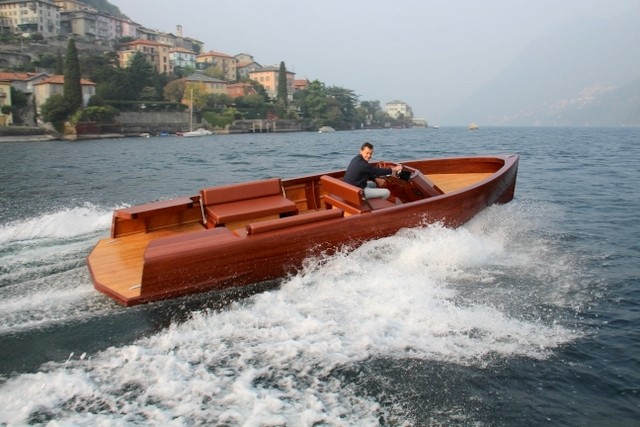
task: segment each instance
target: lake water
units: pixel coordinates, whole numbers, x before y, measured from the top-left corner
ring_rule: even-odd
[[[485,128],[472,132],[462,128],[429,129],[215,136],[196,138],[117,139],[75,142],[0,143],[0,425],[47,424],[58,425],[401,426],[640,425],[640,190],[640,128]],[[236,291],[211,293],[130,308],[121,307],[93,289],[84,260],[98,239],[109,234],[112,209],[182,195],[194,195],[203,187],[275,176],[288,177],[343,168],[365,140],[375,144],[374,159],[394,161],[454,155],[517,153],[521,156],[515,200],[506,205],[491,207],[457,230],[436,225],[406,230],[327,259],[311,259],[298,275]]]

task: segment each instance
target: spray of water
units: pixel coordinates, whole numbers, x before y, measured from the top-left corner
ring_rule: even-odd
[[[110,348],[97,354],[69,359],[65,364],[49,364],[36,374],[23,374],[5,381],[0,388],[0,423],[16,424],[57,420],[70,424],[110,424],[141,423],[186,425],[216,422],[233,425],[377,425],[387,409],[334,374],[336,370],[371,358],[414,359],[480,367],[498,358],[524,357],[544,360],[558,346],[580,335],[564,322],[542,316],[536,307],[554,305],[561,310],[566,308],[557,296],[578,287],[582,274],[569,256],[560,257],[552,239],[542,232],[531,207],[515,204],[490,209],[462,228],[449,229],[437,224],[401,231],[394,236],[370,242],[354,250],[309,260],[302,271],[284,280],[280,287],[237,302],[221,310],[204,309],[193,313],[191,317],[134,344]],[[39,322],[61,322],[85,315],[95,307],[94,296],[78,290],[78,270],[72,270],[23,284],[3,305],[2,319],[10,319],[8,328],[28,328]],[[31,223],[37,231],[19,231],[15,225],[0,229],[0,240],[11,243],[51,239],[58,242],[49,247],[77,253],[77,241],[104,228],[108,214],[81,210],[58,213]],[[41,250],[34,245],[4,258],[13,260],[12,269]],[[62,230],[54,224],[67,221],[66,215],[83,218],[76,228]],[[548,279],[563,277],[560,289]]]

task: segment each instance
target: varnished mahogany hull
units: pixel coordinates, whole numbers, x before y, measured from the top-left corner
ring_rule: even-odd
[[[518,155],[478,157],[409,161],[404,164],[414,167],[428,176],[452,176],[472,172],[478,174],[486,173],[487,177],[467,186],[447,191],[441,195],[356,215],[346,216],[254,235],[228,234],[207,230],[186,233],[177,238],[174,249],[161,251],[145,250],[139,294],[126,296],[114,290],[108,279],[98,278],[93,269],[90,255],[89,266],[96,289],[127,306],[217,289],[242,286],[258,282],[280,278],[299,269],[306,258],[326,253],[330,254],[341,248],[354,248],[366,241],[392,235],[401,229],[439,222],[449,227],[459,226],[490,205],[510,202],[514,196],[518,163]],[[317,180],[319,175],[282,181],[284,187],[310,179]]]

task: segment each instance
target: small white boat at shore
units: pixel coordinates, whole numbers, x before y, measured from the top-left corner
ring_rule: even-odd
[[[333,127],[329,126],[323,126],[321,127],[320,127],[318,132],[321,133],[326,133],[335,132],[335,130]]]
[[[188,137],[195,137],[211,135],[214,133],[204,128],[199,128],[199,129],[191,131],[185,132],[181,136]]]

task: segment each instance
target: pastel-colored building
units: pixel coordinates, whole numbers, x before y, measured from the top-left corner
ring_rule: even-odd
[[[294,82],[294,92],[305,90],[309,88],[309,80],[307,79],[295,79]]]
[[[262,68],[262,65],[254,61],[246,63],[239,63],[237,66],[237,75],[238,79],[245,78],[249,78],[249,74],[250,72],[258,70]]]
[[[174,69],[177,67],[182,68],[187,68],[196,69],[196,53],[188,49],[179,47],[174,47],[169,50],[169,56],[171,64]]]
[[[270,66],[249,72],[249,78],[261,84],[265,89],[270,98],[274,99],[277,97],[280,68],[275,66]],[[292,99],[294,88],[295,73],[287,70],[286,72],[287,76],[286,78],[287,86],[287,98]]]
[[[9,81],[0,80],[0,126],[7,126],[13,124],[13,116],[10,110],[6,114],[2,111],[7,107],[12,107],[11,90],[11,82]]]
[[[413,113],[411,108],[406,102],[396,100],[386,103],[386,111],[388,115],[394,119],[398,119],[399,117],[403,117],[409,119],[413,118]]]
[[[17,72],[0,72],[0,80],[10,82],[14,89],[18,90],[28,95],[33,94],[33,85],[50,77],[50,75],[46,73]]]
[[[186,82],[186,86],[193,85],[197,85],[203,87],[206,94],[227,94],[227,87],[228,83],[225,81],[211,77],[200,71],[196,71],[183,79]]]
[[[128,19],[116,17],[106,13],[100,12],[93,8],[78,0],[54,0],[61,10],[61,35],[65,36],[69,35],[73,35],[82,39],[92,41],[104,41],[111,42],[116,41],[123,37],[138,38],[138,29],[140,25],[135,23]]]
[[[170,59],[170,52],[171,46],[169,45],[147,40],[136,40],[123,45],[122,49],[118,51],[119,61],[121,68],[127,68],[129,65],[133,56],[138,52],[142,54],[148,62],[155,66],[157,71],[160,73],[170,73],[174,71]]]
[[[227,91],[228,95],[232,98],[242,97],[251,94],[255,94],[256,92],[253,86],[249,83],[232,83],[227,85]]]
[[[34,93],[37,113],[40,114],[42,104],[50,97],[54,95],[64,95],[64,75],[55,75],[44,80],[38,83],[34,84]],[[96,84],[86,79],[81,79],[83,106],[86,106],[90,98],[96,94]]]
[[[0,2],[0,14],[3,18],[3,25],[8,26],[13,33],[30,34],[40,34],[46,38],[59,36],[61,27],[60,7],[52,0],[14,0]]]
[[[209,52],[201,54],[196,57],[196,61],[199,69],[205,69],[211,67],[213,67],[223,75],[225,80],[230,81],[235,81],[237,78],[236,62],[237,62],[236,58],[227,54],[213,51],[209,51]]]

